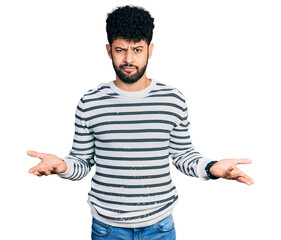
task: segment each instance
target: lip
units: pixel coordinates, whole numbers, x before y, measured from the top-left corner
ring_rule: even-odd
[[[121,68],[125,71],[132,71],[136,68],[134,67],[125,66]]]

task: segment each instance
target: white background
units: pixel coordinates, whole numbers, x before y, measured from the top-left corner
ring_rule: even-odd
[[[65,239],[90,239],[91,215],[86,199],[94,169],[83,180],[75,182],[62,179],[54,175],[46,177],[36,177],[27,171],[39,161],[26,155],[27,149],[51,153],[64,158],[71,148],[74,131],[74,117],[76,105],[86,91],[97,87],[99,83],[112,81],[116,77],[104,46],[107,42],[105,28],[106,14],[118,5],[133,4],[145,7],[155,19],[155,28],[153,40],[155,47],[146,75],[169,85],[175,86],[186,96],[191,126],[190,132],[195,148],[205,156],[217,160],[225,158],[250,158],[254,163],[240,167],[256,181],[252,187],[228,180],[204,181],[186,176],[171,165],[172,176],[181,198],[174,211],[174,217],[178,240],[269,239],[280,239],[280,167],[280,106],[281,54],[281,10],[280,1],[239,0],[153,1],[97,1],[27,0],[23,1],[5,0],[0,2],[0,20],[1,138],[1,198],[0,211],[1,225],[0,238],[5,240],[24,239],[34,240]]]

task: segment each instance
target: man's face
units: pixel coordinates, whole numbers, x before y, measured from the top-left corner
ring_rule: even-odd
[[[109,56],[112,60],[113,66],[115,71],[117,75],[122,81],[130,84],[134,83],[140,79],[145,73],[148,62],[148,58],[150,58],[152,51],[153,45],[150,44],[150,48],[146,42],[147,41],[141,40],[140,42],[136,43],[122,39],[116,39],[111,46],[107,44],[107,49]]]

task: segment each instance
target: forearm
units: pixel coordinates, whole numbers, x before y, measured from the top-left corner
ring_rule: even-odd
[[[191,150],[183,152],[185,153],[177,154],[173,155],[173,159],[172,162],[175,167],[179,170],[186,175],[194,177],[197,177],[203,180],[207,180],[210,179],[205,169],[208,163],[212,161],[213,160],[205,157],[204,157],[193,149]]]
[[[90,171],[91,169],[91,165],[90,161],[86,161],[78,158],[78,157],[71,154],[70,153],[67,157],[63,158],[67,165],[67,170],[63,173],[57,175],[60,177],[65,179],[74,180],[72,181],[80,180],[86,176]]]

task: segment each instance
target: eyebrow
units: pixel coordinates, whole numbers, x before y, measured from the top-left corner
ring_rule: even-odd
[[[115,47],[115,49],[119,49],[117,48],[124,50],[128,49],[127,48],[117,47]],[[139,48],[143,48],[143,46],[136,46],[138,47],[133,47],[134,49]]]

